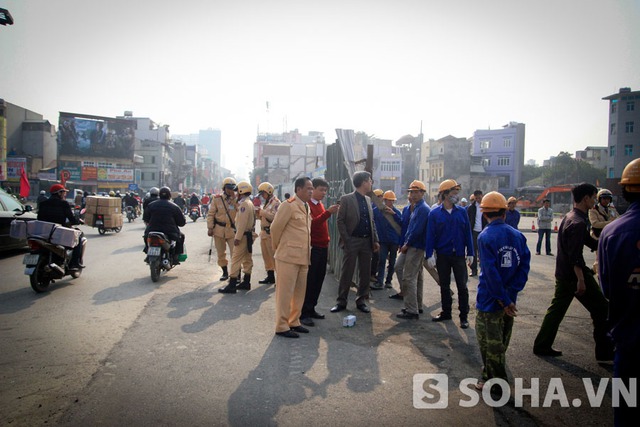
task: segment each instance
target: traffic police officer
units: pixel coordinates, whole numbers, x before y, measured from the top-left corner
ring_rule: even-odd
[[[611,328],[610,334],[615,344],[614,367],[614,378],[620,378],[630,391],[630,379],[640,377],[640,298],[640,225],[640,159],[634,159],[623,169],[621,183],[624,199],[631,203],[628,210],[614,222],[606,226],[600,235],[598,246],[599,276],[603,293],[609,300],[609,310],[608,321]],[[629,426],[637,424],[640,414],[638,407],[629,408],[625,399],[621,399],[620,406],[614,409],[615,426]]]
[[[236,186],[236,182],[232,177],[228,177],[223,180],[223,193],[215,196],[212,201],[207,217],[208,236],[213,236],[218,258],[218,265],[223,269],[223,274],[220,278],[221,281],[227,280],[229,276],[227,267],[228,263],[226,256],[226,248],[228,245],[230,257],[232,257],[234,247],[233,243],[235,234],[235,218],[237,210],[237,201],[235,192]]]
[[[299,338],[298,333],[306,333],[310,331],[300,324],[300,316],[305,297],[308,270],[310,262],[311,246],[310,234],[311,226],[311,218],[307,202],[311,199],[313,192],[313,186],[311,181],[308,177],[297,178],[294,184],[295,196],[282,203],[271,226],[271,234],[273,247],[275,251],[276,269],[278,273],[276,289],[276,335],[291,338]]]
[[[258,188],[259,194],[265,201],[263,207],[259,210],[259,214],[261,226],[261,250],[267,276],[265,279],[259,281],[260,284],[275,284],[275,277],[274,272],[275,268],[274,251],[272,247],[272,241],[270,233],[270,226],[281,203],[279,199],[274,194],[274,186],[268,182],[262,182]]]
[[[254,237],[255,217],[255,212],[253,204],[250,197],[253,189],[249,182],[242,181],[237,184],[238,199],[236,218],[236,229],[234,237],[234,249],[232,255],[229,284],[223,288],[219,289],[219,293],[236,293],[236,289],[247,290],[251,290],[250,281],[253,264],[252,257],[252,246]],[[245,272],[243,280],[239,285],[241,270]]]

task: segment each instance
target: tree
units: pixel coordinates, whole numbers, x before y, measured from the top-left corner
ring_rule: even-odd
[[[570,153],[566,152],[561,152],[551,161],[551,166],[544,168],[543,176],[545,185],[557,185],[584,182],[595,184],[604,182],[606,175],[605,169],[599,169],[595,168],[590,164],[582,160],[573,159]]]

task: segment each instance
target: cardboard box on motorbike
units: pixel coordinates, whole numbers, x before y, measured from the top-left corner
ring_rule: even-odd
[[[86,200],[85,224],[89,226],[95,226],[96,215],[103,215],[104,219],[104,228],[110,228],[121,227],[123,223],[122,218],[121,198],[98,196],[89,196]]]
[[[82,232],[72,228],[63,227],[57,224],[49,222],[35,220],[31,221],[13,220],[11,224],[10,234],[12,237],[24,239],[31,237],[39,238],[55,244],[67,247],[74,247],[78,245]]]

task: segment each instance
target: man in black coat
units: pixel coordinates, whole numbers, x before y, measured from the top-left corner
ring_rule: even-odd
[[[484,193],[480,190],[475,190],[473,194],[474,196],[474,200],[470,205],[466,207],[472,233],[474,252],[473,262],[470,264],[471,272],[470,276],[474,277],[478,275],[478,237],[480,233],[487,225],[487,220],[482,214],[480,206],[482,199]]]
[[[63,226],[67,226],[67,222],[71,225],[76,225],[81,224],[74,215],[69,204],[65,198],[68,191],[62,184],[53,184],[50,189],[50,198],[41,202],[38,211],[37,220],[55,223]],[[74,249],[72,255],[69,265],[69,269],[76,269],[83,268],[81,261],[82,257],[82,251],[83,245],[78,244]]]
[[[159,191],[159,199],[148,205],[143,214],[143,220],[147,225],[144,236],[146,245],[146,237],[150,231],[162,232],[170,239],[176,242],[176,255],[183,253],[184,240],[185,236],[180,231],[178,227],[184,226],[186,222],[183,212],[176,204],[171,201],[171,190],[167,187],[162,187]]]

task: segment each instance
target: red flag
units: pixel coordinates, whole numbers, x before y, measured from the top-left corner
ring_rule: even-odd
[[[24,198],[28,197],[30,193],[30,184],[24,167],[23,165],[21,169],[20,184],[20,196]]]

